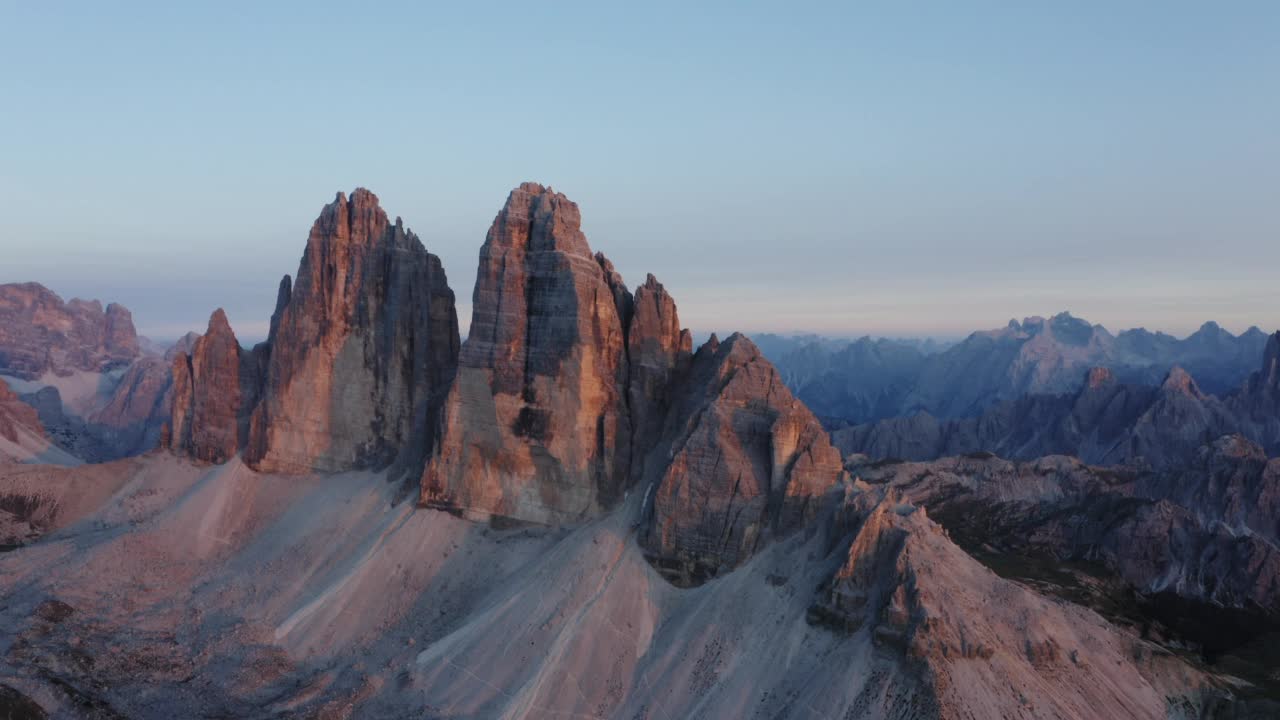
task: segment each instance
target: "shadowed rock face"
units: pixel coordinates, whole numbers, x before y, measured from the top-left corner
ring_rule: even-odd
[[[480,253],[470,333],[461,353],[457,378],[444,411],[444,435],[423,477],[421,500],[428,505],[462,510],[480,516],[498,515],[532,522],[555,523],[588,517],[616,502],[629,479],[632,425],[627,405],[627,332],[632,298],[604,256],[593,256],[581,231],[579,207],[563,195],[531,182],[512,191],[489,231]]]
[[[1259,442],[1270,454],[1280,454],[1280,332],[1276,332],[1269,339],[1264,352],[1262,367],[1251,376],[1239,392],[1227,398],[1226,404],[1244,427],[1244,432]]]
[[[696,353],[688,379],[677,391],[677,403],[669,414],[662,443],[671,460],[658,480],[647,492],[652,494],[645,544],[654,562],[676,584],[689,585],[744,562],[774,536],[792,531],[817,517],[821,496],[843,477],[841,457],[814,416],[786,388],[775,369],[747,337],[736,334],[721,343],[714,337]]]
[[[245,459],[258,470],[289,473],[383,467],[396,461],[420,468],[423,454],[434,442],[440,403],[454,373],[459,342],[453,295],[438,257],[427,252],[415,234],[406,230],[399,219],[392,225],[372,192],[358,188],[349,199],[340,193],[314,223],[295,281],[282,280],[276,313],[272,317],[264,395],[253,415]]]
[[[100,372],[126,365],[141,354],[129,310],[113,302],[104,309],[99,302],[76,299],[64,303],[58,295],[36,283],[0,285],[0,373],[32,381],[49,372],[65,376],[75,371]]]
[[[172,370],[174,386],[169,447],[178,452],[206,462],[220,463],[228,460],[243,448],[248,434],[249,414],[259,397],[262,381],[262,370],[258,355],[240,346],[222,309],[218,309],[211,315],[207,332],[195,341],[191,354],[179,351],[173,359]]]

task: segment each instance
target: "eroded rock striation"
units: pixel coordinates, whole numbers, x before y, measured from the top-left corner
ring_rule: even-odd
[[[349,198],[339,192],[313,225],[296,279],[282,281],[269,335],[263,398],[253,412],[245,459],[261,471],[296,473],[384,467],[398,461],[406,467],[421,467],[422,457],[433,444],[442,400],[454,373],[459,343],[454,297],[440,262],[399,219],[391,223],[372,192],[357,188]]]
[[[104,309],[100,302],[75,299],[65,302],[56,294],[38,283],[0,284],[0,375],[8,375],[25,380],[37,380],[48,373],[65,376],[77,371],[104,372],[127,365],[141,354],[130,311],[113,302]]]

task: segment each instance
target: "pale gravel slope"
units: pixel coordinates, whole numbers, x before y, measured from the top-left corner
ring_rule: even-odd
[[[848,546],[811,532],[778,542],[742,568],[696,589],[678,589],[666,584],[644,559],[632,535],[633,499],[612,515],[573,530],[493,529],[400,501],[405,489],[369,473],[285,478],[253,473],[236,460],[210,469],[158,454],[127,462],[19,476],[0,473],[0,495],[21,492],[55,509],[46,538],[0,557],[0,637],[0,678],[62,717],[80,717],[67,686],[131,719],[185,716],[513,718],[715,718],[1112,717],[1122,701],[1132,717],[1169,717],[1168,696],[1197,692],[1202,676],[1109,626],[1093,613],[1050,600],[996,577],[963,554],[922,517],[910,519],[912,572],[934,574],[945,597],[926,604],[945,629],[998,634],[994,659],[922,656],[876,640],[874,622],[849,635],[805,620],[824,580],[849,560]],[[1107,683],[1063,665],[1037,668],[1020,648],[1047,635],[1093,668],[1114,668]],[[1001,612],[982,608],[988,597],[999,599]],[[65,618],[52,597],[74,608]],[[903,582],[902,572],[878,582]]]

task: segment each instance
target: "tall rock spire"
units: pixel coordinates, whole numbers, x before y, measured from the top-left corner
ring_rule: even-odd
[[[427,505],[554,524],[588,516],[617,500],[629,474],[631,429],[626,397],[626,310],[631,298],[618,284],[607,261],[593,257],[581,228],[579,207],[562,194],[532,182],[514,189],[492,224],[480,253],[470,333],[461,353],[458,375],[447,402],[442,440],[422,479],[422,501]]]
[[[258,399],[261,380],[254,354],[240,346],[223,310],[219,308],[211,316],[206,333],[196,340],[189,354],[180,351],[175,354],[172,365],[173,386],[170,427],[167,445],[174,451],[206,462],[221,463],[231,458],[243,448],[247,437],[249,414]]]
[[[253,415],[246,460],[258,470],[291,473],[383,467],[398,461],[406,467],[420,467],[424,454],[434,441],[441,402],[455,370],[459,341],[454,299],[441,264],[399,220],[392,224],[373,193],[359,188],[348,198],[340,192],[315,221],[295,281],[282,280],[272,321],[263,400]]]

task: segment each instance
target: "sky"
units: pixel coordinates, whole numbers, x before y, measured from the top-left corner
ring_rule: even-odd
[[[510,189],[527,179],[549,184],[579,203],[591,247],[608,255],[633,287],[652,271],[676,298],[683,323],[697,331],[816,332],[830,335],[953,336],[1063,309],[1114,330],[1142,326],[1185,335],[1210,318],[1233,331],[1280,326],[1280,2],[1239,2],[545,3],[24,3],[0,2],[0,282],[38,280],[61,294],[121,302],[132,310],[140,332],[161,340],[203,328],[212,309],[223,306],[242,341],[262,339],[280,275],[295,272],[312,221],[336,192],[367,186],[443,260],[466,333],[478,248]]]

